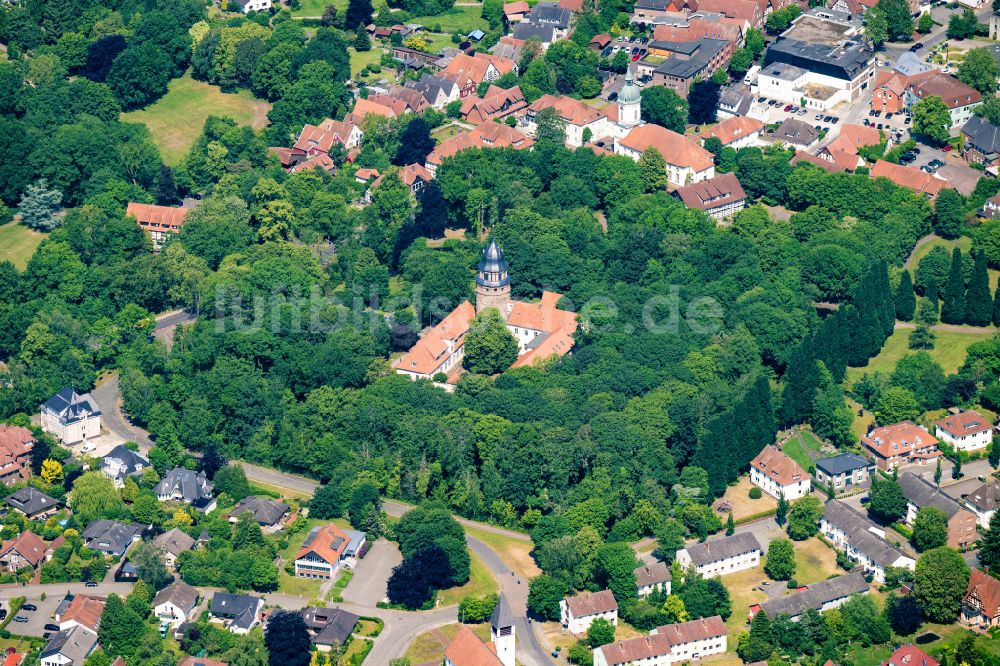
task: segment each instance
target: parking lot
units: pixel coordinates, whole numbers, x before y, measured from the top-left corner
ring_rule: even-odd
[[[27,622],[22,623],[14,620],[7,626],[8,630],[17,635],[41,637],[47,632],[44,625],[57,623],[52,615],[62,600],[62,595],[47,596],[45,600],[30,599],[27,603],[37,606],[37,611],[20,610],[15,616],[23,616],[27,618]],[[3,608],[9,608],[7,602],[3,602]]]

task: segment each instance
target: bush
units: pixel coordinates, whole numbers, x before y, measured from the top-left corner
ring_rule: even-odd
[[[750,499],[760,499],[762,496],[762,490],[758,487],[752,487],[749,491],[748,495]]]

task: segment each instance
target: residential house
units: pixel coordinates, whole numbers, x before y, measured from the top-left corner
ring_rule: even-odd
[[[915,566],[914,559],[886,541],[884,529],[877,526],[850,506],[837,500],[831,500],[826,503],[820,527],[822,533],[837,548],[845,552],[850,559],[858,562],[866,573],[871,574],[874,580],[880,583],[885,583],[885,569],[890,566],[913,570]]]
[[[231,632],[237,634],[246,634],[259,623],[264,605],[264,599],[247,595],[216,592],[209,606],[209,611],[213,620],[220,622]]]
[[[755,536],[751,532],[735,534],[690,545],[676,552],[676,559],[685,571],[693,565],[702,577],[707,578],[729,574],[758,566],[763,554],[763,549]]]
[[[644,598],[655,592],[662,592],[670,595],[672,578],[670,568],[665,562],[655,562],[650,564],[645,564],[635,569],[636,583],[637,593],[640,598]]]
[[[471,131],[457,134],[445,140],[436,146],[426,159],[425,167],[432,175],[436,175],[438,169],[444,160],[455,155],[464,150],[471,149],[502,148],[525,149],[529,148],[534,144],[533,140],[516,129],[500,123],[484,123]]]
[[[526,19],[530,11],[530,5],[526,2],[522,0],[517,2],[505,3],[503,6],[504,15],[508,25],[521,22]]]
[[[941,491],[935,484],[909,471],[898,474],[898,480],[907,501],[907,513],[905,517],[906,524],[912,526],[919,510],[928,507],[933,507],[943,511],[947,518],[948,546],[960,550],[965,550],[971,547],[978,538],[976,527],[977,521],[975,514],[964,508],[955,500]]]
[[[478,85],[484,82],[492,82],[509,72],[517,72],[517,63],[494,55],[478,53],[472,56],[459,52],[441,72],[441,77],[452,81],[459,87],[459,95],[463,98],[475,93]]]
[[[404,102],[411,112],[419,114],[423,113],[430,105],[424,96],[419,91],[403,86],[393,84],[388,87],[388,96]]]
[[[876,128],[862,125],[846,124],[841,128],[837,137],[821,148],[817,155],[821,159],[836,165],[835,171],[842,171],[853,172],[857,167],[865,164],[864,160],[859,156],[860,149],[865,146],[874,146],[880,144],[882,140],[880,133]]]
[[[159,251],[169,237],[179,234],[184,222],[188,209],[183,207],[175,207],[133,202],[128,202],[126,211],[126,215],[135,218],[139,227],[150,234],[154,250]]]
[[[520,41],[537,40],[544,52],[554,42],[558,39],[558,33],[555,27],[551,25],[528,22],[524,22],[513,25],[512,29],[512,36]]]
[[[690,663],[712,655],[726,653],[727,639],[725,625],[719,615],[687,622],[662,626],[652,630],[648,636],[642,636],[598,647],[593,652],[594,666],[667,666]]]
[[[431,106],[436,109],[442,110],[451,102],[459,99],[459,90],[456,83],[448,79],[430,74],[424,73],[417,81],[405,81],[404,86],[420,92]]]
[[[53,551],[63,544],[65,539],[61,536],[49,544],[30,530],[26,530],[13,539],[4,540],[0,548],[0,566],[10,572],[16,572],[25,568],[37,568],[42,562],[51,560]]]
[[[272,7],[272,0],[230,0],[230,4],[238,5],[243,13],[248,14],[255,11],[269,11]]]
[[[869,592],[869,585],[862,572],[857,571],[824,580],[808,586],[805,590],[786,596],[779,596],[757,605],[758,609],[766,614],[772,620],[779,615],[786,614],[794,621],[809,609],[823,612],[839,606],[846,602],[852,595]],[[756,612],[752,606],[750,612]]]
[[[357,147],[360,143],[364,134],[358,124],[352,120],[337,121],[328,118],[323,120],[319,125],[305,124],[292,148],[298,162],[321,156],[328,156],[334,146],[339,145],[348,150]]]
[[[175,627],[184,622],[194,620],[198,606],[198,593],[196,589],[181,580],[176,581],[159,591],[154,598],[152,603],[153,613],[162,623]]]
[[[413,69],[420,69],[426,66],[432,66],[439,56],[435,53],[430,53],[400,45],[391,47],[391,54],[392,58],[406,67]]]
[[[44,431],[50,433],[65,444],[73,444],[99,435],[101,428],[101,411],[89,393],[79,394],[70,387],[65,387],[41,406],[41,426]]]
[[[970,572],[970,576],[966,592],[962,602],[960,617],[962,623],[982,629],[989,629],[1000,625],[1000,580],[977,568],[973,568]]]
[[[857,487],[868,487],[876,465],[870,460],[856,454],[847,452],[815,461],[815,477],[818,484],[825,489],[832,483],[836,493],[848,491]]]
[[[296,173],[312,169],[318,169],[330,173],[336,173],[336,165],[333,159],[326,155],[318,155],[305,161],[291,166],[287,168],[287,173]]]
[[[902,464],[933,464],[941,454],[937,446],[938,440],[911,421],[904,421],[896,424],[876,428],[861,438],[861,445],[875,460],[880,470],[888,471]],[[876,162],[876,167],[884,162]]]
[[[229,522],[237,523],[242,513],[250,513],[254,521],[268,532],[272,533],[281,529],[284,519],[288,516],[290,507],[287,503],[273,500],[265,497],[250,496],[241,500],[229,514]]]
[[[954,414],[950,414],[941,419],[935,421],[935,436],[940,440],[949,444],[956,450],[969,452],[984,449],[991,443],[994,431],[993,424],[975,410],[967,410]]]
[[[995,176],[997,172],[997,167],[1000,167],[1000,128],[982,117],[974,115],[965,124],[962,129],[963,141],[962,153],[965,160],[970,163],[983,165]]]
[[[939,666],[939,662],[931,657],[924,651],[911,644],[907,644],[900,647],[891,655],[889,659],[883,662],[881,666]]]
[[[591,137],[595,138],[606,136],[609,132],[607,114],[581,101],[565,96],[546,94],[539,98],[528,107],[521,119],[522,124],[529,135],[534,136],[537,130],[536,118],[538,113],[545,109],[552,108],[565,123],[566,145],[573,147],[580,147]]]
[[[762,29],[764,25],[766,4],[753,0],[699,0],[697,6],[698,12],[708,12],[725,16],[732,19],[737,19],[746,27]]]
[[[1000,195],[995,195],[994,197],[988,198],[978,213],[982,217],[988,219],[997,219],[1000,215]],[[988,167],[989,169],[994,167]]]
[[[874,86],[872,104],[872,109],[887,112],[897,113],[906,109],[906,87],[912,78],[932,72],[936,69],[914,52],[906,51],[898,58],[891,70],[880,70],[876,75]]]
[[[479,125],[490,121],[501,120],[528,107],[528,104],[519,86],[507,89],[491,86],[481,99],[478,95],[471,95],[463,99],[460,115],[463,119],[475,125]]]
[[[976,515],[979,526],[988,530],[990,521],[994,513],[1000,505],[1000,479],[990,478],[987,482],[965,495],[964,500],[964,505]]]
[[[520,62],[524,52],[523,50],[526,44],[524,40],[517,39],[511,36],[504,36],[488,51],[492,54],[516,62]]]
[[[746,195],[734,173],[725,173],[703,181],[680,187],[674,192],[684,203],[689,208],[701,210],[711,217],[720,221],[730,218],[736,213],[744,208],[746,204]]]
[[[561,623],[569,632],[577,636],[585,635],[592,622],[599,618],[604,618],[616,626],[618,621],[618,606],[613,594],[610,590],[603,590],[598,592],[582,593],[560,600],[561,618]]]
[[[181,553],[191,550],[195,547],[195,539],[178,528],[173,528],[167,532],[158,536],[154,539],[154,543],[162,547],[164,551],[165,562],[168,568],[173,569],[176,565],[176,561]]]
[[[415,196],[434,178],[434,174],[427,170],[424,166],[417,164],[411,164],[405,166],[398,170],[397,174],[401,181],[410,189],[411,193]],[[363,199],[364,203],[370,203],[373,195],[373,191],[381,185],[382,181],[386,174],[375,177],[365,194]]]
[[[303,608],[301,613],[312,640],[319,650],[326,652],[337,646],[344,646],[353,633],[355,627],[359,620],[359,616],[341,609],[335,609],[312,607]]]
[[[781,144],[786,148],[794,148],[801,151],[805,151],[815,144],[819,138],[819,133],[814,127],[798,119],[790,118],[784,121],[771,132],[766,135],[769,140]]]
[[[4,498],[4,502],[10,507],[22,513],[31,520],[36,521],[43,520],[56,512],[58,505],[57,501],[33,487],[27,486]]]
[[[428,332],[424,334],[408,352],[394,363],[395,371],[415,379],[431,379],[440,374],[446,375],[459,366],[464,354],[464,337],[476,313],[488,307],[497,308],[505,318],[508,329],[519,343],[519,355],[512,367],[533,365],[556,356],[562,356],[571,352],[575,344],[573,338],[577,325],[575,313],[556,308],[562,294],[544,291],[539,302],[533,303],[511,300],[510,295],[511,287],[508,264],[502,251],[494,240],[484,249],[479,263],[476,284],[476,306],[465,300]]]
[[[454,638],[445,650],[444,661],[444,666],[505,666],[493,649],[479,638],[468,626],[463,624]]]
[[[789,501],[801,498],[810,492],[811,486],[810,474],[804,469],[792,458],[773,445],[767,445],[751,462],[750,481],[776,499],[782,496]]]
[[[732,83],[721,88],[717,116],[720,121],[736,117],[747,117],[758,121],[762,121],[768,118],[769,107],[765,104],[758,103],[754,94],[749,85],[742,83]]]
[[[294,558],[296,577],[328,579],[334,578],[340,567],[349,538],[340,528],[331,523],[326,525],[314,527],[307,536],[301,548]]]
[[[735,46],[741,46],[743,39],[740,21],[720,16],[701,14],[693,14],[684,22],[656,25],[648,46],[649,52],[655,55],[668,56],[671,52],[664,52],[661,45],[682,42],[692,42],[705,38],[719,39],[731,42]]]
[[[0,483],[8,486],[20,481],[31,477],[31,453],[36,442],[32,431],[24,427],[8,425],[0,425]]]
[[[949,186],[948,181],[933,174],[929,174],[915,167],[899,165],[882,160],[878,160],[869,172],[872,178],[883,177],[900,186],[934,199],[941,190]]]
[[[228,662],[202,657],[186,656],[178,664],[178,666],[229,666]]]
[[[691,87],[696,81],[709,79],[715,71],[726,68],[734,48],[732,41],[709,38],[702,38],[691,42],[655,43],[659,48],[666,50],[668,43],[671,54],[664,60],[652,67],[640,62],[640,71],[651,70],[652,84],[670,88],[683,98],[687,97]]]
[[[112,557],[121,558],[132,544],[141,540],[143,532],[148,528],[139,524],[129,524],[107,519],[100,519],[90,524],[81,535],[86,547]]]
[[[743,148],[756,146],[764,129],[764,124],[759,120],[743,116],[731,116],[711,127],[703,130],[700,136],[703,145],[708,138],[717,138],[724,147],[730,147],[736,150]]]
[[[654,23],[662,20],[664,15],[668,10],[670,4],[670,0],[636,0],[632,14],[632,22],[637,23]]]
[[[667,182],[676,187],[707,180],[715,176],[713,155],[694,142],[673,131],[654,124],[645,124],[634,128],[623,138],[614,140],[614,153],[625,155],[637,161],[648,148],[655,148],[666,161]]]
[[[602,33],[593,37],[588,44],[588,48],[594,51],[600,52],[605,48],[611,44],[613,40],[612,36],[606,33]]]
[[[203,472],[197,472],[183,468],[175,467],[153,488],[158,500],[178,502],[189,504],[205,514],[215,509],[216,503],[213,493],[214,487]]]
[[[113,448],[101,461],[101,471],[114,481],[116,488],[122,488],[127,477],[139,477],[149,465],[149,461],[138,453],[120,444]]]
[[[53,635],[40,653],[40,666],[83,666],[87,657],[97,648],[98,638],[96,632],[79,625],[77,625],[69,629],[60,631]]]
[[[58,615],[59,630],[68,630],[78,625],[94,632],[98,631],[106,600],[103,598],[79,594],[74,596],[65,611]]]
[[[542,1],[533,6],[526,22],[536,25],[551,27],[554,32],[554,40],[567,38],[572,22],[572,10],[562,7],[556,2]]]
[[[857,156],[850,156],[844,157],[844,154],[840,153],[832,157],[822,157],[808,153],[803,150],[799,150],[795,154],[790,162],[793,166],[800,163],[809,163],[819,167],[830,173],[847,172],[852,172],[858,167],[858,160]]]
[[[939,97],[949,109],[952,127],[960,127],[970,120],[973,114],[973,109],[981,104],[982,96],[977,90],[961,82],[955,77],[945,74],[937,69],[910,79],[905,92],[904,99],[907,108],[911,108],[918,101],[928,97]]]

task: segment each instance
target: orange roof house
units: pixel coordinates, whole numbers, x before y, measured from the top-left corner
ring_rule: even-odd
[[[615,153],[626,155],[636,160],[640,159],[643,152],[650,148],[655,148],[667,162],[667,176],[670,183],[676,186],[687,184],[688,179],[694,182],[711,178],[714,174],[714,160],[712,154],[694,142],[673,131],[654,124],[645,124],[634,128],[623,138],[615,142]]]
[[[1000,626],[1000,581],[979,569],[972,569],[966,592],[962,602],[962,612],[959,616],[963,623],[985,628]]]
[[[861,438],[862,447],[874,457],[880,469],[887,471],[903,463],[912,463],[923,464],[934,461],[941,455],[937,439],[911,421],[905,421],[891,425],[877,428]]]
[[[421,189],[434,178],[434,174],[427,170],[424,166],[417,164],[411,164],[399,169],[398,174],[403,183],[415,193]],[[379,175],[372,183],[371,188],[379,187],[385,175]]]
[[[764,124],[759,120],[745,116],[732,116],[705,130],[701,134],[702,141],[714,137],[719,139],[724,146],[733,146],[738,143],[740,147],[757,139],[764,130]]]
[[[31,474],[30,458],[35,442],[34,434],[26,428],[17,426],[0,425],[0,482],[10,485],[19,480],[30,478]]]
[[[873,178],[883,177],[898,185],[912,190],[934,199],[941,190],[949,186],[948,181],[927,173],[917,168],[895,164],[882,160],[877,160],[869,175]]]
[[[172,207],[133,202],[127,204],[126,214],[136,218],[139,227],[150,233],[155,248],[159,249],[164,244],[167,234],[175,234],[179,233],[183,225],[188,209],[181,207]]]
[[[493,643],[484,643],[467,625],[461,625],[459,632],[446,649],[445,654],[445,666],[504,666],[502,662],[497,655]]]
[[[697,17],[691,17],[686,26],[669,25],[663,24],[654,27],[653,42],[691,42],[706,38],[719,39],[728,41],[738,44],[742,38],[742,32],[739,20],[727,19],[712,21]]]
[[[524,20],[530,11],[530,7],[527,2],[523,1],[505,3],[503,9],[506,20],[510,23],[515,23]]]
[[[911,644],[907,644],[900,647],[893,653],[888,660],[882,662],[882,666],[939,666],[939,662],[931,657],[924,651]]]
[[[0,547],[0,563],[10,571],[15,572],[19,569],[28,566],[35,568],[45,559],[48,547],[44,540],[28,529],[13,539],[4,541]]]
[[[477,125],[493,120],[503,119],[529,106],[519,86],[506,89],[491,85],[482,99],[475,95],[470,95],[463,100],[460,112],[461,116],[467,121]]]
[[[808,493],[810,485],[810,476],[796,461],[773,445],[767,445],[751,462],[751,481],[773,496],[784,495],[787,500],[796,499]]]
[[[338,527],[332,523],[326,525],[314,527],[307,536],[294,559],[295,575],[298,577],[331,579],[339,569],[341,560],[349,543],[349,537]]]
[[[460,91],[460,97],[466,97],[475,92],[479,84],[485,81],[494,81],[509,72],[517,70],[517,65],[513,60],[489,54],[476,53],[473,57],[459,52],[439,75],[456,83]]]
[[[428,156],[425,163],[426,168],[434,174],[446,158],[452,157],[463,150],[477,148],[508,148],[523,149],[531,147],[534,141],[519,131],[504,124],[491,122],[482,124],[470,132],[462,132],[440,143]]]
[[[67,610],[58,618],[60,629],[67,629],[78,624],[96,632],[98,629],[105,605],[105,599],[96,597],[78,594],[74,598]]]

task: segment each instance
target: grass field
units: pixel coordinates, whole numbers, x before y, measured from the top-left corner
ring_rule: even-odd
[[[776,508],[777,502],[774,498],[764,492],[759,499],[751,499],[748,492],[753,486],[748,476],[742,476],[736,485],[728,487],[723,498],[731,503],[734,521],[744,517],[762,513]]]
[[[358,52],[352,46],[348,49],[350,60],[352,77],[357,78],[359,72],[365,67],[370,64],[378,64],[384,51],[380,48],[373,45],[372,49],[366,52]],[[373,78],[382,77],[385,74],[373,75]]]
[[[767,599],[767,595],[757,587],[767,579],[761,566],[755,568],[735,573],[726,577],[725,584],[730,593],[732,608],[732,614],[726,621],[730,649],[734,651],[738,635],[746,630],[746,624],[750,605],[763,602]]]
[[[300,578],[287,574],[282,569],[279,573],[279,581],[278,592],[285,594],[304,597],[311,599],[318,597],[320,594],[323,581],[316,579]]]
[[[954,374],[965,360],[967,347],[975,342],[990,338],[994,335],[993,331],[972,333],[939,331],[935,331],[936,339],[935,349],[929,351],[930,356],[939,363],[946,374]],[[877,371],[885,373],[891,373],[900,359],[910,351],[907,346],[911,329],[898,329],[890,336],[880,353],[863,368],[848,368],[846,378],[849,383],[857,380],[863,374]]]
[[[432,137],[439,143],[440,143],[466,130],[463,127],[455,123],[446,123],[431,132]]]
[[[782,447],[783,452],[792,458],[808,471],[813,465],[813,461],[819,456],[822,445],[820,441],[816,435],[810,431],[806,430],[800,430],[797,434],[787,441]]]
[[[256,99],[247,91],[232,94],[224,93],[216,86],[194,80],[187,74],[170,82],[167,94],[154,104],[144,109],[123,114],[122,120],[126,122],[143,123],[148,127],[166,163],[172,166],[179,165],[202,131],[205,121],[209,115],[228,116],[241,125],[250,125],[256,129],[266,126],[270,103]]]
[[[839,573],[844,573],[837,568],[835,552],[816,537],[813,537],[805,541],[795,543],[795,557],[796,567],[795,580],[801,584],[807,585],[819,582]]]
[[[466,534],[482,542],[494,550],[504,563],[513,571],[521,576],[525,581],[540,575],[541,571],[531,557],[532,543],[527,540],[519,540],[484,530],[465,526]]]
[[[442,644],[442,639],[450,642],[457,635],[461,625],[455,623],[418,635],[409,646],[405,656],[413,665],[430,662],[439,663],[443,662],[446,645]],[[477,636],[485,641],[489,641],[490,632],[489,623],[468,625]]]
[[[484,30],[488,30],[488,22],[481,17],[482,8],[478,5],[473,6],[457,6],[445,13],[433,16],[414,16],[409,22],[419,24],[430,30],[449,34],[459,32],[465,35],[477,28]]]
[[[499,587],[498,582],[482,560],[474,553],[470,553],[470,579],[466,584],[461,586],[439,591],[437,599],[440,606],[457,605],[466,595],[484,596],[497,591]]]
[[[0,227],[0,261],[10,261],[19,271],[24,269],[35,250],[47,234],[31,230],[23,225],[12,222]]]
[[[927,243],[919,248],[913,253],[910,267],[911,273],[916,269],[922,259],[936,247],[942,247],[950,253],[956,246],[961,250],[963,254],[968,254],[972,246],[972,239],[966,235],[954,240],[947,240],[942,238],[936,237],[931,240]],[[993,269],[989,269],[990,284],[991,292],[995,291],[997,285],[1000,280],[1000,271]]]
[[[328,5],[334,5],[337,9],[339,15],[346,11],[348,4],[348,0],[300,0],[300,8],[291,12],[293,17],[321,17]]]

